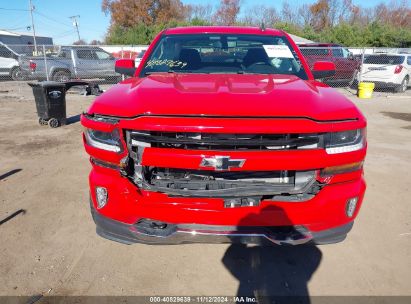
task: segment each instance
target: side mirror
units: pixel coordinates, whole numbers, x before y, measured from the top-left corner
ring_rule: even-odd
[[[319,79],[331,77],[335,75],[336,71],[335,65],[333,62],[321,61],[317,61],[319,62],[315,62],[313,67],[312,72],[314,79]]]
[[[123,74],[129,76],[134,76],[136,69],[135,65],[135,61],[131,59],[117,59],[115,63],[115,71],[116,73]]]

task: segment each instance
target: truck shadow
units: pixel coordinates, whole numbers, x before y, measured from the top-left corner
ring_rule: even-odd
[[[227,250],[222,260],[224,265],[239,282],[239,286],[237,296],[242,298],[249,297],[256,299],[259,303],[288,303],[292,302],[304,304],[310,304],[310,299],[307,284],[320,264],[322,258],[322,254],[318,247],[311,244],[295,246],[253,246],[241,244],[233,244]],[[258,215],[254,214],[243,219],[238,226],[250,225],[250,221]],[[275,207],[269,207],[273,213],[285,213],[282,209]]]
[[[20,209],[18,210],[5,218],[1,220],[0,221],[0,226],[7,222],[15,217],[20,214],[25,214],[26,212],[26,210],[24,209]]]
[[[6,179],[6,178],[19,172],[23,170],[19,168],[20,169],[14,169],[9,171],[5,173],[0,175],[0,180]]]
[[[79,114],[72,116],[67,118],[66,121],[66,125],[68,125],[76,123],[80,121],[80,119],[81,115]]]

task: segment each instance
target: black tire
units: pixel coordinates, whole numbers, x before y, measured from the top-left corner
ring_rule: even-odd
[[[20,67],[15,67],[11,70],[10,75],[10,77],[15,81],[20,81],[25,80],[24,74],[23,73]]]
[[[51,128],[55,128],[59,127],[60,123],[59,122],[56,118],[51,118],[48,122],[48,123]]]
[[[394,91],[397,93],[404,93],[407,89],[409,81],[409,77],[407,75],[403,80],[400,85],[394,88]]]
[[[60,70],[55,72],[52,77],[52,80],[58,82],[66,82],[70,80],[71,78],[71,74],[67,71]]]
[[[49,124],[46,122],[48,121],[42,118],[39,118],[39,124],[43,126]]]
[[[353,74],[352,78],[349,82],[348,84],[350,88],[354,89],[355,88],[358,86],[358,80],[359,70],[355,70]]]

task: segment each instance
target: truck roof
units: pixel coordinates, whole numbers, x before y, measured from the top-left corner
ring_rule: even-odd
[[[264,30],[258,27],[251,27],[229,26],[191,26],[189,27],[179,27],[167,29],[164,32],[164,34],[172,35],[177,34],[205,34],[209,33],[230,34],[248,34],[269,35],[284,36],[284,31],[280,30],[268,28],[264,29]]]
[[[100,48],[100,49],[102,48],[98,45],[62,45],[61,48],[65,48],[78,49],[96,49]]]
[[[403,53],[387,52],[383,52],[379,53],[365,54],[368,56],[382,56],[380,57],[387,56],[403,56],[410,55],[410,53]]]

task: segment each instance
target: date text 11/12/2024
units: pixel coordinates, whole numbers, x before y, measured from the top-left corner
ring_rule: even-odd
[[[150,297],[149,300],[150,303],[255,303],[257,302],[256,298],[252,297],[238,296],[193,296],[195,297],[189,296],[157,296],[153,297]]]

